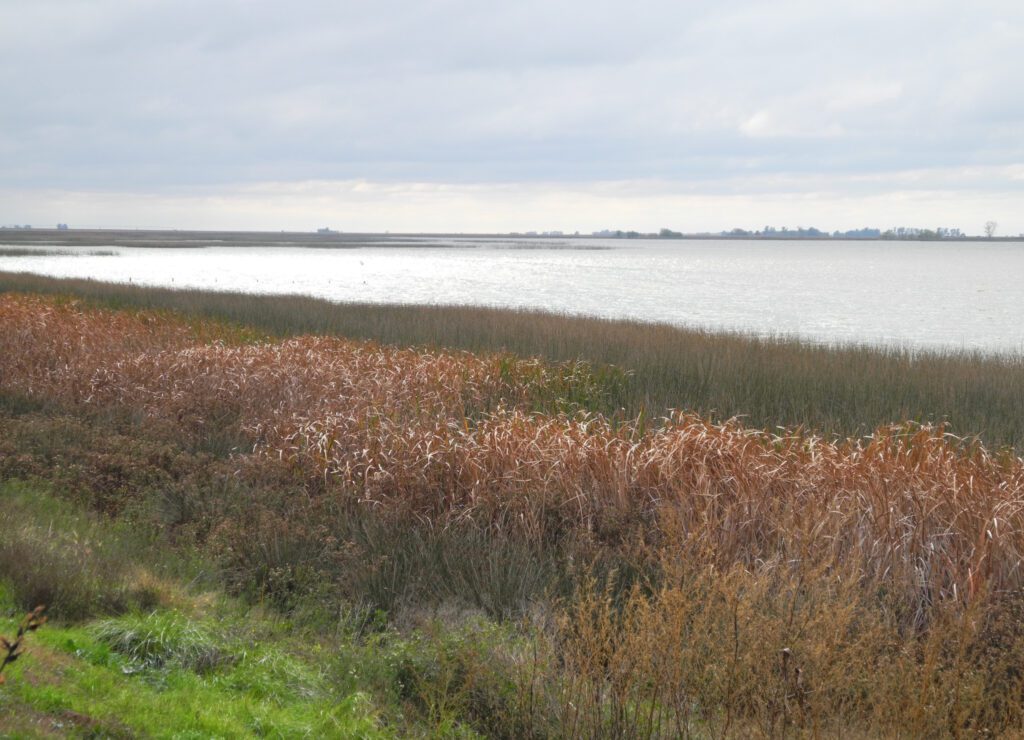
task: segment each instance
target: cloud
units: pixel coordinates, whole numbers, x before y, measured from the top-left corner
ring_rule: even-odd
[[[781,0],[777,3],[644,0],[630,4],[605,0],[490,4],[458,0],[345,3],[317,0],[293,3],[181,0],[36,0],[0,5],[0,187],[13,191],[122,192],[166,197],[207,188],[236,192],[258,182],[358,181],[492,187],[497,192],[507,183],[544,188],[555,182],[583,190],[597,182],[662,181],[713,188],[740,178],[850,178],[1024,163],[1024,102],[1015,92],[1024,63],[1024,6],[1012,1],[981,3]],[[946,178],[943,193],[959,186]]]

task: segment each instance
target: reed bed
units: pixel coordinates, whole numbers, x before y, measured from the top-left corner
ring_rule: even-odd
[[[217,329],[210,321],[199,325],[162,313],[87,309],[76,301],[49,301],[27,297],[3,296],[5,391],[41,397],[77,406],[99,408],[118,406],[137,409],[155,418],[198,428],[210,422],[217,412],[243,414],[243,426],[253,426],[269,419],[310,414],[329,415],[333,409],[364,416],[397,413],[401,418],[472,417],[502,403],[527,404],[552,382],[572,384],[576,369],[548,368],[538,361],[519,360],[507,355],[476,356],[466,352],[422,352],[332,338],[306,336],[275,343],[228,344],[221,340],[207,341]]]
[[[261,296],[128,286],[85,280],[61,280],[24,274],[0,273],[0,290],[74,295],[104,306],[175,310],[184,314],[253,327],[276,338],[307,334],[334,335],[404,346],[455,348],[480,353],[510,352],[522,357],[541,357],[550,362],[587,361],[600,392],[580,399],[582,407],[607,417],[656,419],[675,409],[685,409],[722,421],[740,415],[750,427],[769,428],[803,426],[829,438],[865,435],[898,419],[945,425],[958,436],[978,436],[991,448],[1024,445],[1024,357],[964,352],[940,353],[852,346],[824,347],[787,339],[769,339],[629,321],[611,321],[534,312],[466,307],[341,304],[299,296]]]
[[[890,426],[866,438],[833,443],[798,431],[781,435],[677,412],[652,429],[641,423],[612,423],[601,415],[533,412],[534,400],[548,381],[566,374],[508,356],[402,350],[335,338],[299,337],[278,342],[234,344],[198,339],[195,327],[163,314],[87,309],[73,302],[8,295],[0,298],[0,374],[3,390],[85,409],[125,408],[185,435],[203,435],[211,425],[228,425],[243,433],[257,456],[279,460],[299,474],[379,509],[414,515],[442,527],[471,521],[477,527],[513,530],[534,543],[553,543],[568,535],[615,545],[638,533],[685,558],[727,569],[739,565],[751,570],[841,563],[854,569],[862,584],[898,600],[909,625],[924,626],[935,604],[1009,593],[1024,587],[1024,461],[1007,453],[996,454],[931,427]]]
[[[430,710],[456,706],[463,720],[498,736],[627,737],[841,735],[989,735],[1023,726],[1024,620],[1024,459],[933,426],[905,423],[879,426],[870,436],[827,440],[801,429],[767,431],[682,410],[658,420],[611,418],[587,408],[603,387],[585,363],[554,364],[497,353],[409,349],[325,336],[268,337],[219,322],[165,311],[101,308],[76,299],[0,294],[0,395],[54,407],[100,425],[127,414],[148,437],[189,445],[223,433],[235,443],[214,466],[202,452],[179,458],[156,445],[148,455],[173,469],[198,467],[199,489],[186,495],[163,471],[123,463],[130,480],[156,480],[166,520],[183,522],[244,581],[255,579],[294,608],[302,594],[324,601],[325,589],[348,587],[391,609],[429,589],[468,600],[498,617],[527,616],[539,627],[530,642],[482,649],[470,642],[443,647],[440,680],[435,663],[411,671],[404,682]],[[553,582],[574,582],[568,598],[538,596]],[[111,477],[113,455],[95,455],[99,478]],[[38,470],[51,463],[27,455],[11,469]],[[60,450],[75,468],[91,456]],[[262,488],[244,488],[239,481],[263,475]],[[225,469],[223,482],[206,475]]]

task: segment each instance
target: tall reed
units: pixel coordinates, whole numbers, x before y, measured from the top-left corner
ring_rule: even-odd
[[[609,416],[657,418],[676,408],[723,420],[740,415],[752,426],[767,428],[803,426],[825,436],[858,436],[895,421],[944,422],[959,436],[979,435],[990,447],[1024,444],[1024,358],[963,352],[945,354],[864,347],[824,347],[786,339],[777,340],[683,329],[666,325],[570,317],[537,312],[460,307],[342,304],[298,296],[259,296],[135,287],[83,280],[60,280],[5,272],[0,275],[0,290],[72,294],[106,306],[168,309],[257,328],[277,338],[307,333],[346,336],[402,346],[443,347],[480,352],[511,352],[521,357],[541,357],[553,362],[584,360],[591,364],[593,379],[605,389],[584,399],[587,409]]]
[[[225,482],[176,501],[173,489],[164,499],[167,519],[206,519],[195,528],[240,585],[257,581],[285,609],[343,586],[388,609],[430,605],[429,589],[502,619],[532,615],[538,626],[528,647],[446,649],[444,663],[406,670],[417,696],[441,722],[453,706],[491,733],[503,724],[523,734],[640,737],[860,734],[930,736],[997,733],[1021,728],[1024,558],[1024,460],[937,427],[906,422],[880,426],[866,437],[835,441],[803,429],[767,430],[678,410],[661,417],[612,418],[557,399],[595,397],[594,377],[586,364],[555,365],[505,354],[402,348],[328,336],[264,337],[215,321],[158,310],[114,310],[76,299],[0,294],[0,393],[25,400],[18,408],[57,408],[98,425],[127,415],[142,434],[186,446],[210,439],[213,431],[239,441],[217,464]],[[571,586],[545,595],[560,570]],[[261,475],[266,485],[257,491],[236,484]],[[39,470],[30,459],[12,469]]]
[[[776,562],[841,562],[856,567],[863,584],[897,597],[908,625],[926,624],[933,605],[953,599],[967,604],[980,593],[1002,594],[1024,587],[1024,461],[954,437],[939,427],[904,425],[882,427],[865,439],[833,442],[799,431],[779,435],[677,411],[652,428],[647,422],[619,423],[588,413],[534,412],[532,395],[548,376],[536,364],[495,355],[402,350],[332,338],[299,337],[278,342],[234,345],[196,341],[186,322],[156,314],[111,312],[37,298],[0,297],[0,366],[2,389],[87,409],[127,407],[185,435],[205,435],[210,425],[227,425],[245,433],[257,455],[283,462],[310,481],[319,480],[376,507],[444,523],[467,522],[514,531],[537,543],[556,543],[567,534],[613,545],[642,530],[655,539],[671,520],[679,556],[725,568]]]

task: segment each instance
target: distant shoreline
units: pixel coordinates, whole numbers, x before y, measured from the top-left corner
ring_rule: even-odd
[[[568,241],[601,239],[628,242],[716,241],[731,242],[741,241],[864,242],[1024,243],[1024,237],[988,236],[874,238],[835,236],[800,236],[777,233],[768,235],[683,234],[665,237],[654,234],[641,234],[633,236],[557,235],[509,233],[385,233],[332,231],[328,233],[284,231],[279,232],[155,229],[74,229],[1,227],[0,244],[11,245],[31,244],[63,247],[90,246],[113,246],[155,248],[194,248],[206,246],[243,247],[270,246],[288,247],[355,248],[370,246],[414,247],[418,244],[395,243],[405,239],[483,239],[529,241]],[[423,244],[423,246],[445,246],[434,244]]]

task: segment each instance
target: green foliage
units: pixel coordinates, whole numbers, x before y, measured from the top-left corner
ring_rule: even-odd
[[[14,674],[0,696],[0,736],[35,736],[42,728],[59,729],[73,736],[114,737],[354,737],[367,738],[386,737],[368,694],[359,691],[339,692],[307,677],[318,673],[308,662],[289,654],[294,645],[261,645],[257,658],[240,651],[211,670],[194,661],[201,651],[209,649],[210,628],[187,621],[181,615],[154,613],[133,628],[137,632],[164,632],[166,636],[122,640],[123,646],[144,656],[141,661],[113,650],[93,633],[116,631],[111,623],[85,629],[48,626],[32,644],[33,661],[16,663]],[[9,626],[0,621],[0,630]]]
[[[156,611],[145,615],[133,614],[92,624],[92,632],[96,639],[127,658],[138,668],[158,668],[174,666],[199,672],[210,671],[225,663],[233,660],[233,656],[222,648],[208,626],[189,619],[175,611]]]
[[[0,528],[5,534],[0,543],[0,579],[7,583],[10,594],[21,609],[28,610],[40,604],[47,605],[51,614],[62,619],[81,619],[98,614],[125,612],[131,608],[151,608],[159,598],[158,592],[148,584],[135,582],[132,562],[137,560],[139,543],[126,538],[112,540],[105,537],[102,528],[91,518],[69,509],[66,505],[46,494],[19,484],[10,482],[0,484]]]

